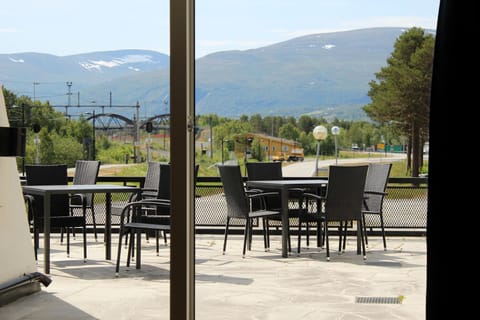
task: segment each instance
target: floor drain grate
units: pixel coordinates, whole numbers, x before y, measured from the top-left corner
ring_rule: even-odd
[[[355,303],[373,304],[400,304],[401,302],[399,298],[397,297],[356,297]]]

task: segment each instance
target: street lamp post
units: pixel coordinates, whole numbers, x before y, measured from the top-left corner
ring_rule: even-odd
[[[146,125],[146,130],[148,134],[146,141],[145,139],[147,151],[147,162],[151,161],[150,160],[150,146],[152,142],[151,135],[152,129],[153,131],[153,126],[152,122],[147,122]]]
[[[318,161],[320,150],[320,144],[321,140],[325,140],[328,134],[328,133],[327,129],[323,126],[319,125],[321,126],[316,126],[313,130],[313,135],[314,137],[317,141],[316,160],[315,165],[315,176],[318,176]]]
[[[36,149],[35,164],[39,164],[40,163],[39,158],[39,147],[40,141],[39,137],[40,125],[36,123],[33,126],[33,130],[35,134],[34,142],[35,144]]]
[[[333,136],[334,135],[335,148],[336,164],[337,166],[338,162],[338,149],[337,140],[337,136],[340,132],[340,128],[338,126],[334,126],[331,128],[331,132]]]
[[[96,121],[95,114],[95,110],[92,111],[93,115],[92,122],[93,122],[93,126],[92,133],[93,137],[92,144],[92,160],[95,160],[96,158],[96,136],[95,119]]]

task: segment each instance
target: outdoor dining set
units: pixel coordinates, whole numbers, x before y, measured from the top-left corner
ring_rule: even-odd
[[[296,234],[297,240],[296,254],[300,256],[303,236],[309,246],[311,236],[315,234],[318,247],[326,247],[326,259],[330,261],[330,234],[338,235],[338,252],[344,251],[349,228],[357,237],[357,253],[366,258],[365,246],[368,242],[365,215],[376,215],[380,221],[384,250],[386,246],[382,207],[392,163],[371,163],[367,165],[330,165],[328,177],[294,178],[282,176],[282,162],[248,162],[246,166],[247,177],[243,177],[239,164],[217,164],[218,171],[222,185],[222,196],[226,204],[223,250],[225,255],[232,220],[243,221],[244,228],[243,245],[243,257],[251,249],[255,226],[261,226],[265,252],[270,250],[271,225],[281,226],[281,256],[287,258],[292,251],[292,237]],[[160,241],[167,243],[170,230],[170,218],[173,213],[170,209],[170,163],[149,161],[144,182],[138,186],[97,183],[100,161],[78,160],[76,164],[73,181],[69,184],[66,165],[31,165],[26,167],[26,181],[22,185],[30,226],[33,236],[35,259],[40,245],[40,234],[43,233],[44,272],[50,274],[50,232],[55,231],[60,232],[63,243],[65,234],[67,255],[70,255],[70,235],[80,231],[83,239],[83,260],[87,260],[87,215],[91,215],[95,241],[99,241],[98,223],[95,218],[95,207],[102,204],[95,200],[95,195],[105,194],[105,220],[103,240],[105,244],[105,260],[112,260],[112,217],[119,220],[117,256],[114,275],[119,276],[123,244],[127,247],[127,266],[130,266],[131,257],[135,256],[136,268],[141,269],[141,247],[142,237],[155,239],[157,256]],[[130,193],[128,201],[119,207],[111,200],[114,193]],[[296,222],[297,229],[292,226],[292,221]],[[198,176],[198,164],[194,174]]]

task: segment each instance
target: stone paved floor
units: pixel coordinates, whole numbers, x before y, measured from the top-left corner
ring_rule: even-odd
[[[347,243],[347,251],[339,256],[336,250],[338,239],[331,237],[331,261],[326,262],[325,251],[317,248],[304,248],[299,257],[295,254],[286,259],[281,257],[280,236],[272,236],[271,252],[264,252],[261,236],[255,236],[252,251],[247,252],[246,259],[241,256],[241,235],[230,235],[226,255],[222,255],[223,235],[198,235],[196,241],[196,319],[221,320],[250,319],[313,319],[317,320],[328,319],[392,319],[416,320],[425,319],[426,275],[426,239],[422,237],[388,237],[388,251],[383,251],[380,238],[371,237],[366,260],[356,254],[354,239]],[[169,319],[169,247],[161,247],[160,256],[156,256],[154,242],[143,243],[142,269],[126,268],[124,251],[120,276],[116,279],[114,271],[114,261],[104,261],[104,243],[94,241],[92,236],[88,244],[88,262],[82,262],[81,238],[74,239],[71,257],[67,259],[65,248],[59,245],[58,237],[52,240],[52,283],[37,293],[20,299],[0,308],[0,320],[53,319],[71,320],[116,319]],[[369,302],[378,296],[381,302],[388,302],[389,298],[402,303],[357,303],[356,298],[363,298]],[[116,244],[112,251],[112,257],[116,257]],[[42,272],[42,259],[38,270]],[[292,245],[296,247],[296,241],[292,240]]]

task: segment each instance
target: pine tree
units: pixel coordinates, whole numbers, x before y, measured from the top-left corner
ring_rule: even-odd
[[[430,97],[434,44],[434,36],[420,28],[414,27],[404,32],[395,43],[393,52],[387,60],[387,66],[382,68],[375,76],[377,80],[370,82],[370,89],[368,94],[373,102],[363,107],[368,116],[374,120],[400,130],[408,138],[407,151],[408,167],[411,171],[411,176],[418,177],[423,159],[423,145],[428,140],[429,128]]]

